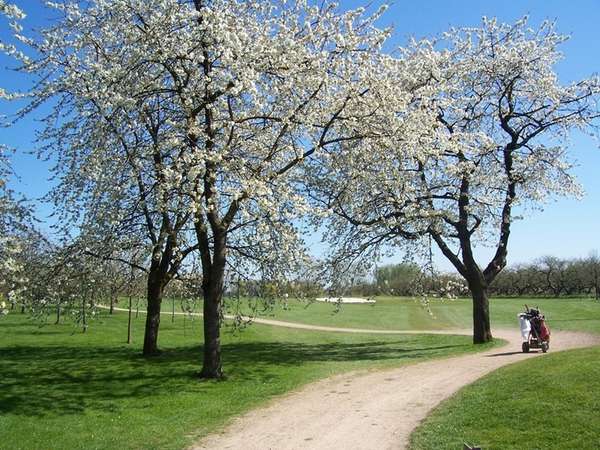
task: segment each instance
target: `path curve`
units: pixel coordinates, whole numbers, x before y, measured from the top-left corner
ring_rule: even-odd
[[[520,352],[521,340],[519,331],[495,330],[495,336],[509,341],[506,346],[479,353],[429,361],[361,375],[354,373],[339,375],[310,384],[293,393],[274,399],[268,406],[251,411],[236,419],[221,433],[211,435],[193,446],[193,450],[207,449],[288,450],[297,449],[334,450],[405,449],[411,433],[433,408],[467,384],[504,365],[542,355],[538,353],[524,354]],[[600,344],[600,336],[573,332],[553,332],[551,351],[564,350]],[[466,330],[457,330],[464,334],[471,334]]]
[[[330,332],[353,333],[378,334],[449,334],[470,335],[472,331],[461,329],[425,330],[394,330],[374,329],[354,328],[334,327],[306,324],[268,319],[254,318],[247,316],[241,316],[242,320],[259,324],[289,328],[306,330]],[[202,317],[203,313],[195,313],[175,312],[174,314],[179,316],[184,315],[190,315],[198,317]],[[106,310],[110,309],[107,305],[96,305],[97,308]],[[114,311],[125,312],[129,309],[114,307]],[[225,319],[233,320],[237,318],[232,315],[224,315]],[[167,312],[163,311],[160,315],[167,315],[171,316],[174,312]],[[139,313],[145,314],[145,311],[139,311]]]
[[[460,389],[488,373],[505,365],[535,357],[542,356],[541,352],[521,353],[521,336],[518,330],[496,329],[493,336],[506,340],[508,344],[484,352],[434,360],[362,374],[354,372],[338,375],[309,384],[295,392],[273,399],[267,406],[253,410],[237,418],[221,432],[210,435],[189,449],[196,450],[244,449],[249,450],[377,450],[406,448],[411,433],[433,408]],[[254,323],[297,329],[332,332],[380,334],[450,334],[471,335],[472,331],[463,329],[429,330],[391,330],[330,327],[266,319],[242,317]],[[551,352],[591,346],[600,344],[600,336],[568,331],[552,332]],[[114,308],[115,311],[129,311],[124,308]],[[183,312],[175,312],[175,315],[188,315]],[[108,306],[97,305],[104,310]],[[173,312],[161,312],[169,316]],[[201,317],[203,313],[191,313]],[[228,320],[235,316],[225,315]]]

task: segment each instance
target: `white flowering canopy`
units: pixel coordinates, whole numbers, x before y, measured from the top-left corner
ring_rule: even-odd
[[[375,113],[370,86],[381,82],[376,55],[389,33],[373,26],[383,9],[368,17],[363,9],[339,13],[335,4],[313,6],[304,0],[251,2],[228,0],[201,1],[165,0],[96,0],[89,2],[70,1],[47,4],[63,13],[56,25],[41,31],[41,38],[25,37],[17,27],[17,38],[27,50],[11,52],[23,63],[23,71],[36,75],[40,81],[30,93],[31,104],[21,113],[25,114],[47,101],[54,105],[54,111],[47,119],[47,130],[41,135],[42,151],[58,158],[57,173],[61,183],[52,197],[75,222],[96,232],[147,235],[157,249],[171,236],[171,251],[181,259],[190,252],[213,244],[215,234],[226,234],[228,254],[255,267],[269,267],[276,271],[289,271],[303,256],[303,246],[296,229],[297,219],[309,210],[298,190],[296,168],[318,151],[346,142],[355,142],[371,134],[363,119]],[[190,232],[201,242],[193,246]]]
[[[333,211],[330,234],[340,253],[358,255],[377,245],[397,244],[399,238],[416,239],[430,235],[461,274],[482,277],[489,283],[506,262],[506,248],[515,205],[524,208],[541,204],[553,195],[579,195],[579,187],[571,173],[566,139],[573,130],[589,131],[598,123],[600,80],[595,77],[564,85],[558,79],[553,66],[563,57],[558,48],[567,38],[555,32],[554,23],[546,22],[537,29],[529,28],[526,18],[510,26],[485,17],[480,28],[453,29],[437,40],[416,42],[401,50],[396,72],[402,75],[395,86],[400,92],[383,100],[382,107],[394,110],[394,115],[389,122],[374,124],[391,131],[375,139],[345,146],[322,162],[313,183],[313,196],[317,205]],[[497,248],[495,258],[481,271],[475,267],[471,243],[490,243]],[[396,103],[403,95],[411,100]]]
[[[23,203],[17,200],[13,192],[7,186],[8,180],[12,173],[9,155],[9,149],[0,143],[0,301],[4,301],[2,295],[12,296],[22,286],[22,266],[18,259],[18,255],[21,249],[20,236],[27,228],[29,212]],[[0,25],[6,20],[10,27],[17,32],[21,30],[18,21],[24,18],[22,11],[12,4],[7,3],[3,0],[0,0]],[[0,52],[10,55],[14,54],[16,50],[14,45],[0,41]],[[7,92],[0,87],[0,100],[13,98]],[[1,306],[0,310],[5,309]]]

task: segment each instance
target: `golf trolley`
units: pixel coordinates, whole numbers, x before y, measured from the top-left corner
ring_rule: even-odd
[[[550,331],[545,322],[545,316],[540,313],[539,308],[529,308],[525,305],[526,311],[518,315],[522,337],[523,338],[522,349],[523,353],[528,353],[531,348],[540,348],[544,354],[548,351],[550,343]]]

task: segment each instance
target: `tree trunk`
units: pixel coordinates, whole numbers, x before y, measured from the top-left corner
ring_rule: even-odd
[[[111,294],[110,304],[109,313],[111,316],[114,312],[115,297]]]
[[[131,344],[132,342],[132,331],[131,327],[132,323],[132,298],[133,297],[129,296],[128,313],[128,323],[127,340],[127,344]]]
[[[226,253],[225,246],[225,239],[216,238],[215,242],[214,259],[209,271],[204,271],[205,274],[203,282],[203,295],[204,303],[203,310],[204,332],[204,352],[203,365],[200,375],[201,378],[212,379],[222,379],[224,376],[222,368],[221,356],[220,333],[222,300],[223,296],[224,274]]]
[[[56,314],[56,318],[55,325],[58,325],[60,323],[61,311],[61,307],[60,302],[57,306]]]
[[[86,299],[82,300],[82,306],[81,304],[82,310],[82,320],[83,328],[82,332],[85,333],[86,333],[87,329],[87,323],[86,304]]]
[[[219,379],[223,378],[223,374],[221,358],[220,333],[221,319],[221,306],[222,292],[217,293],[214,289],[212,292],[204,294],[203,320],[204,322],[204,349],[203,366],[200,375],[201,378],[214,379]]]
[[[155,356],[159,353],[158,346],[158,336],[160,321],[160,317],[161,307],[164,285],[159,273],[150,273],[148,278],[147,301],[147,310],[143,352],[143,356],[150,357]]]
[[[474,344],[479,344],[489,342],[493,339],[490,324],[489,311],[488,288],[479,280],[469,281],[469,287],[472,295],[473,305],[473,340]]]

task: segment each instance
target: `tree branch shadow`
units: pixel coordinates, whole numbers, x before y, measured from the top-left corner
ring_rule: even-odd
[[[189,346],[166,350],[159,357],[149,360],[142,358],[135,348],[125,347],[61,345],[49,346],[26,345],[0,348],[0,414],[13,414],[31,416],[78,414],[87,413],[91,410],[101,413],[118,413],[123,400],[136,399],[139,408],[152,407],[152,399],[159,395],[176,395],[182,391],[191,391],[201,396],[211,389],[216,389],[215,384],[194,382],[201,360],[202,346]],[[379,341],[352,343],[334,343],[312,344],[288,342],[234,342],[223,345],[224,362],[232,383],[250,379],[256,382],[268,383],[281,376],[283,368],[319,362],[379,362],[389,360],[412,360],[463,348],[471,344],[448,345],[442,342],[402,339],[395,341]]]

